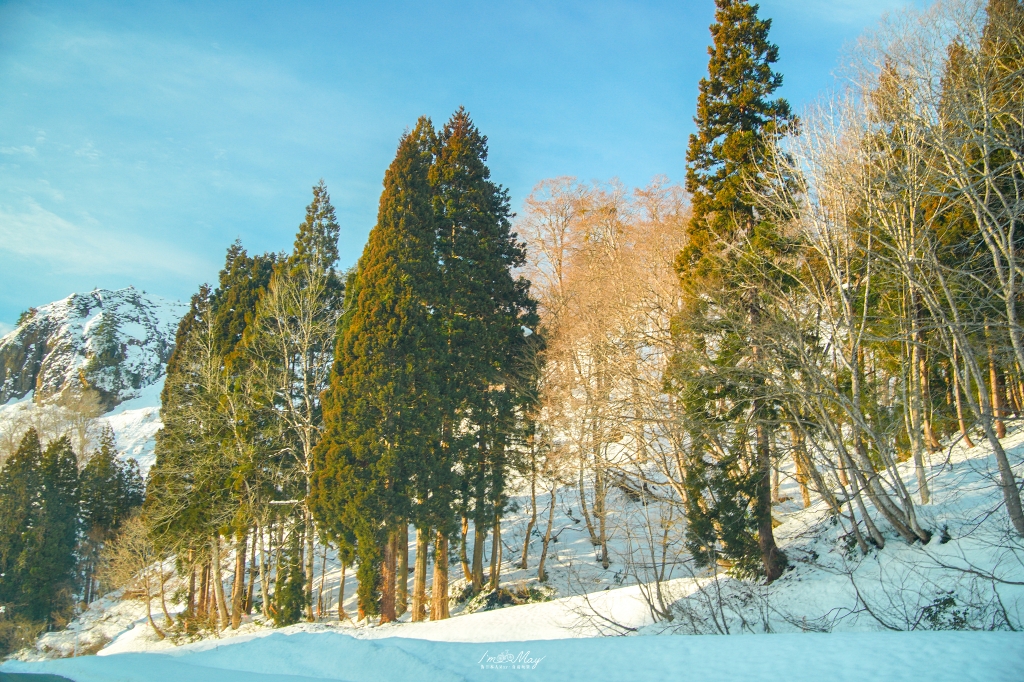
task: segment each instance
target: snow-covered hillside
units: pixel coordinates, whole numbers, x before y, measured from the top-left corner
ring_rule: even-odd
[[[573,511],[579,504],[571,487],[559,492],[549,564],[550,580],[542,587],[535,577],[540,538],[531,539],[529,569],[518,568],[528,509],[528,497],[518,496],[504,525],[503,588],[545,588],[551,600],[490,609],[484,599],[453,604],[451,620],[410,624],[408,614],[392,625],[338,622],[336,600],[341,570],[328,555],[324,588],[333,607],[320,621],[275,630],[256,615],[244,619],[241,628],[195,642],[190,638],[158,640],[146,621],[144,606],[112,595],[93,604],[67,631],[50,633],[2,669],[63,674],[77,680],[111,679],[178,679],[187,670],[193,679],[261,679],[258,674],[334,679],[486,679],[497,670],[513,670],[521,651],[540,661],[529,673],[539,679],[689,679],[747,679],[785,670],[786,679],[984,679],[1018,679],[1024,659],[1024,635],[1006,631],[1024,624],[1024,545],[1010,531],[1001,502],[994,459],[986,448],[955,445],[931,457],[929,471],[934,501],[919,507],[922,524],[935,532],[930,543],[909,545],[888,532],[886,547],[862,556],[839,520],[821,503],[803,509],[794,499],[777,505],[777,539],[794,567],[770,586],[677,565],[660,586],[670,610],[657,617],[639,584],[623,572],[628,550],[621,528],[615,532],[611,566],[605,570],[596,562],[587,532]],[[1003,440],[1018,473],[1024,469],[1023,429]],[[623,497],[615,502],[619,518],[635,517],[644,507]],[[354,616],[356,583],[350,569],[345,580],[345,609]],[[763,637],[665,637],[695,633],[770,634]],[[99,651],[100,657],[44,662],[39,659],[72,654]],[[500,661],[496,667],[479,667],[488,656]],[[634,635],[623,639],[594,638],[610,634]],[[153,617],[164,619],[155,600]],[[543,510],[550,499],[543,496],[537,501]],[[167,604],[173,615],[183,604]],[[168,595],[182,585],[171,582]]]
[[[66,429],[68,422],[80,421],[81,415],[97,417],[81,428],[81,447],[105,425],[113,428],[122,456],[138,459],[144,474],[153,460],[153,437],[160,427],[159,408],[165,365],[173,346],[178,322],[187,309],[186,304],[147,294],[130,287],[114,291],[98,289],[86,294],[78,294],[28,311],[15,329],[0,340],[0,435],[15,437],[31,425],[45,435],[48,431]]]

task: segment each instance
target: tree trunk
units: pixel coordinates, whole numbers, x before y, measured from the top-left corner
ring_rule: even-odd
[[[384,553],[381,567],[380,624],[392,622],[396,619],[395,591],[396,585],[396,544],[397,534],[393,529],[389,529],[384,547]]]
[[[918,323],[918,315],[916,299],[912,294],[910,306],[911,323],[910,360],[910,367],[907,373],[909,380],[909,403],[910,417],[909,432],[916,475],[922,504],[928,504],[930,497],[927,481],[923,450],[922,405],[922,394],[919,369],[921,353],[920,333]]]
[[[229,620],[229,616],[224,593],[223,582],[221,568],[220,545],[219,534],[215,534],[212,543],[212,572],[214,597],[216,601],[218,616],[218,622],[217,629],[221,630],[228,626]]]
[[[246,546],[247,534],[242,532],[236,543],[235,552],[235,567],[231,598],[231,628],[236,629],[240,626],[243,610],[243,602],[245,591]]]
[[[492,546],[490,566],[490,574],[489,589],[493,591],[499,588],[500,581],[501,547],[500,524],[500,520],[496,515],[492,535]]]
[[[409,551],[408,522],[402,519],[397,538],[398,561],[397,580],[397,594],[396,615],[401,617],[408,609],[408,575]]]
[[[341,621],[348,620],[348,617],[344,607],[345,593],[345,584],[346,564],[342,560],[341,565],[339,588],[338,617],[339,622]]]
[[[542,549],[538,567],[538,580],[542,582],[546,582],[548,578],[545,568],[547,554],[552,532],[556,503],[557,483],[553,482],[550,493],[551,497],[550,499],[549,512],[546,531],[542,543]]]
[[[523,548],[521,556],[520,568],[523,570],[527,569],[528,561],[528,552],[531,540],[532,532],[536,525],[537,517],[536,482],[537,475],[536,468],[536,454],[531,450],[531,508],[532,512],[526,530]]]
[[[159,563],[159,593],[161,604],[161,608],[165,618],[166,627],[172,627],[174,623],[173,619],[169,613],[166,605],[165,592],[165,585],[167,578],[164,573],[163,566],[164,563],[162,559]]]
[[[467,541],[469,522],[467,515],[463,515],[461,519],[461,535],[460,548],[459,552],[461,565],[463,573],[463,577],[467,584],[470,584],[472,580],[472,574],[468,559],[467,550]]]
[[[797,483],[798,482],[800,489],[804,509],[811,505],[810,492],[808,486],[808,472],[804,464],[807,458],[806,451],[806,444],[802,433],[801,433],[792,422],[789,425]]]
[[[771,511],[772,511],[770,482],[771,470],[771,455],[767,427],[759,422],[756,427],[757,449],[757,465],[758,475],[756,480],[757,500],[758,541],[766,574],[768,584],[780,577],[787,563],[785,555],[778,548],[774,540]]]
[[[190,568],[189,575],[189,585],[186,609],[186,618],[185,629],[187,632],[191,619],[195,618],[196,612],[196,567],[194,561],[194,550],[188,550],[188,560]]]
[[[328,550],[328,546],[326,543],[322,545],[321,558],[321,578],[318,590],[317,605],[316,616],[318,620],[325,614],[324,589],[326,576],[326,565]]]
[[[412,611],[411,620],[417,623],[426,619],[426,586],[427,558],[429,538],[429,530],[416,528],[416,541],[412,603]]]
[[[246,615],[251,615],[253,606],[255,581],[256,577],[256,566],[257,544],[255,536],[256,530],[254,526],[253,531],[253,536],[251,544],[251,553],[248,570],[249,576],[245,599],[244,607]]]
[[[483,563],[484,545],[487,535],[487,530],[479,518],[474,518],[474,538],[472,568],[472,585],[474,594],[480,592],[483,586]]]
[[[998,367],[993,363],[991,381],[993,394],[992,401],[994,412],[997,417],[996,422],[996,427],[999,438],[1004,438],[1006,435],[1006,429],[1004,418],[1009,414],[1006,408],[1005,395],[1005,384],[1003,374],[998,371]]]
[[[579,488],[579,495],[582,514],[590,536],[591,544],[594,546],[600,545],[600,541],[594,529],[588,509],[586,500],[583,456],[581,455],[578,484]]]
[[[607,518],[606,509],[607,485],[605,469],[603,465],[597,464],[595,474],[595,486],[594,513],[597,518],[598,524],[598,538],[601,554],[601,562],[602,568],[607,569],[609,566],[609,559],[607,545]]]
[[[918,374],[923,406],[922,413],[922,423],[925,442],[930,452],[937,452],[941,451],[941,445],[932,425],[932,400],[926,352],[921,352],[919,357]]]
[[[965,444],[968,449],[973,448],[975,445],[969,436],[968,429],[964,415],[963,404],[959,376],[959,370],[956,344],[954,341],[953,348],[952,368],[953,382],[953,391],[954,395],[959,429]]]
[[[151,602],[152,598],[152,588],[148,574],[149,569],[148,567],[143,570],[143,574],[146,575],[144,582],[146,597],[147,618],[152,628],[160,640],[165,639],[166,635],[156,624],[152,616]]]
[[[209,606],[208,602],[210,575],[210,564],[205,561],[201,571],[197,618],[203,620],[207,618],[209,614]]]
[[[312,601],[312,595],[314,579],[315,561],[314,544],[315,534],[312,516],[307,508],[303,511],[305,519],[304,529],[306,544],[305,585],[307,608],[307,620],[312,623],[314,619]]]
[[[256,526],[259,540],[260,558],[259,568],[260,576],[260,584],[262,603],[262,613],[265,618],[270,618],[269,579],[267,568],[269,563],[265,547],[264,529],[260,526]]]
[[[435,556],[432,591],[432,603],[431,620],[440,620],[449,618],[448,569],[448,538],[441,531],[437,531],[435,542]]]
[[[1006,397],[1006,404],[1009,411],[1018,419],[1021,415],[1021,406],[1017,391],[1019,383],[1015,378],[1012,371],[1009,374],[1005,373],[1001,376],[1003,380],[1003,385],[1001,390]]]
[[[544,533],[544,540],[541,544],[541,559],[537,566],[537,580],[546,583],[548,579],[548,572],[543,568],[548,559],[548,547],[551,543],[551,530],[555,523],[555,505],[558,499],[558,482],[551,482],[551,503],[548,509],[548,528]]]

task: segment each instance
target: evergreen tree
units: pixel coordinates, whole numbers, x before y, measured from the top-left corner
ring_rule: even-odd
[[[85,536],[80,549],[83,575],[83,601],[88,604],[95,596],[95,570],[100,551],[119,529],[123,521],[142,505],[145,486],[136,461],[132,458],[124,462],[119,458],[112,429],[108,426],[101,432],[99,449],[93,453],[81,473],[81,517]]]
[[[237,507],[229,485],[230,465],[221,448],[226,429],[220,408],[224,394],[223,357],[218,353],[212,305],[213,293],[204,284],[192,298],[190,308],[179,324],[175,347],[169,359],[162,397],[161,414],[162,428],[156,435],[156,459],[147,479],[144,509],[151,530],[161,549],[172,549],[183,556],[191,552],[195,556],[208,556],[207,549],[214,534],[230,521]]]
[[[113,430],[108,426],[101,432],[99,449],[91,456],[81,473],[82,511],[82,520],[88,532],[95,532],[104,540],[112,536],[128,516],[142,504],[144,489],[137,462],[133,459],[122,461],[117,450]]]
[[[313,497],[316,516],[335,538],[355,536],[359,560],[360,602],[367,614],[380,613],[383,622],[394,620],[395,559],[391,537],[412,513],[419,524],[430,523],[428,511],[444,505],[434,475],[446,465],[437,459],[440,428],[437,400],[438,360],[442,348],[434,311],[438,294],[434,250],[435,232],[431,190],[428,179],[434,135],[430,120],[421,117],[414,129],[402,137],[396,156],[385,176],[378,217],[348,290],[346,312],[340,326],[334,374],[327,400],[326,434],[320,446]],[[409,501],[417,498],[416,511]]]
[[[146,499],[147,515],[159,550],[178,553],[179,562],[208,560],[211,538],[234,535],[243,543],[255,515],[254,504],[274,498],[273,471],[280,469],[280,462],[271,461],[280,450],[279,442],[271,442],[280,429],[275,426],[272,401],[254,399],[251,383],[251,358],[245,342],[259,302],[279,262],[274,254],[250,257],[238,241],[228,249],[216,291],[203,286],[180,323],[175,348],[169,360],[162,400],[161,415],[164,426],[157,435],[156,461],[150,473]],[[195,570],[194,562],[185,570]]]
[[[13,611],[23,607],[21,588],[24,572],[21,562],[30,533],[40,523],[42,483],[42,449],[36,429],[29,429],[23,437],[15,454],[8,459],[0,473],[0,603]]]
[[[305,531],[300,527],[302,522],[301,517],[291,530],[287,547],[284,551],[279,566],[276,578],[274,596],[275,606],[273,613],[275,625],[282,627],[296,623],[302,618],[303,610],[307,607],[306,596],[302,540]]]
[[[41,486],[37,515],[24,534],[24,545],[18,560],[19,594],[19,608],[31,620],[62,624],[69,620],[73,600],[76,559],[75,553],[79,528],[79,483],[78,460],[66,435],[49,443],[40,460],[39,479]]]
[[[442,441],[448,459],[458,463],[463,475],[461,507],[474,521],[477,541],[474,551],[474,586],[480,588],[483,541],[489,528],[496,527],[505,503],[504,480],[509,468],[508,455],[522,408],[532,395],[528,358],[536,342],[523,330],[537,327],[536,303],[529,295],[529,281],[514,277],[511,271],[525,263],[525,250],[512,231],[508,192],[491,180],[487,163],[487,137],[481,134],[462,107],[448,121],[439,135],[437,157],[430,174],[438,223],[437,261],[440,265],[443,294],[437,305],[447,352],[442,391],[444,418]],[[439,532],[453,533],[453,526],[437,525]],[[466,420],[479,428],[471,429],[458,428]]]
[[[247,326],[251,324],[260,298],[268,286],[278,260],[276,253],[250,257],[238,239],[227,250],[224,268],[220,271],[218,287],[213,295],[212,305],[217,347],[228,365],[239,360],[240,349]]]
[[[338,259],[338,240],[340,228],[336,220],[335,209],[331,203],[324,180],[322,179],[313,188],[313,200],[307,208],[307,214],[297,233],[290,262],[293,266],[300,263],[307,263],[314,269],[325,271],[334,270]]]
[[[796,122],[785,99],[770,99],[783,80],[772,66],[778,59],[778,48],[767,40],[771,22],[757,18],[758,7],[743,0],[717,0],[707,78],[700,80],[696,122],[698,131],[690,137],[687,158],[686,188],[692,195],[692,216],[687,230],[688,243],[677,259],[677,269],[689,300],[677,327],[681,334],[727,334],[715,360],[703,370],[688,371],[682,357],[677,358],[676,386],[707,371],[718,372],[701,401],[706,405],[740,405],[727,419],[737,442],[743,445],[748,422],[755,430],[751,461],[733,472],[702,478],[690,475],[691,495],[708,495],[729,522],[714,524],[716,539],[733,552],[746,553],[751,535],[756,534],[764,572],[770,582],[780,576],[787,560],[774,542],[771,520],[771,427],[779,419],[761,381],[743,374],[743,365],[763,363],[762,349],[748,337],[761,325],[764,289],[760,284],[789,247],[769,218],[758,213],[756,193],[765,187],[761,169],[772,142],[794,129]],[[746,318],[733,325],[736,318],[721,314],[722,310],[743,310]],[[713,538],[699,538],[695,544],[706,545]],[[700,518],[690,518],[695,528],[702,527]],[[755,472],[746,481],[740,470]],[[692,503],[689,508],[698,514],[700,505]],[[696,448],[695,458],[708,456]],[[745,514],[749,523],[735,522]],[[722,414],[711,414],[720,423]]]

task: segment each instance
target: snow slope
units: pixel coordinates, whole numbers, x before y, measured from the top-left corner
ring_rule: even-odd
[[[420,682],[509,679],[556,680],[560,682],[604,680],[765,680],[784,676],[789,682],[817,681],[922,680],[945,682],[1019,680],[1024,666],[1024,634],[1005,632],[941,632],[810,634],[722,637],[639,637],[510,642],[498,645],[428,641],[400,638],[365,640],[333,632],[287,634],[281,631],[261,637],[248,636],[184,646],[170,653],[135,653],[83,657],[35,663],[7,662],[2,669],[8,672],[54,673],[79,682],[119,681],[124,682],[200,682],[334,680],[357,682],[415,681]]]
[[[328,611],[321,621],[274,630],[257,615],[245,618],[240,629],[221,640],[212,632],[199,642],[159,641],[145,621],[143,605],[111,596],[93,604],[68,631],[45,634],[36,646],[2,668],[7,671],[55,672],[76,679],[258,679],[488,679],[495,674],[532,675],[537,679],[761,679],[783,675],[788,679],[879,679],[982,680],[1021,679],[1024,637],[1006,630],[1024,623],[1024,544],[1010,532],[997,483],[995,460],[984,444],[969,450],[954,444],[931,457],[928,470],[934,501],[917,507],[922,525],[935,533],[928,545],[908,545],[883,525],[887,545],[862,556],[842,522],[818,502],[803,510],[795,498],[775,506],[777,539],[793,568],[770,586],[699,571],[682,561],[661,585],[672,618],[656,617],[626,566],[631,546],[624,536],[624,519],[633,523],[652,511],[622,495],[615,498],[611,564],[601,569],[578,511],[579,502],[572,488],[559,490],[548,566],[552,577],[543,587],[536,580],[539,532],[530,537],[528,569],[518,568],[529,509],[529,497],[518,495],[503,525],[502,587],[542,587],[552,594],[552,600],[481,611],[479,600],[453,604],[451,620],[409,624],[407,614],[397,623],[381,626],[336,620],[340,567],[328,554],[323,582]],[[506,651],[514,658],[526,650],[541,660],[535,669],[478,668],[483,653],[499,657]],[[1024,430],[1018,430],[1002,441],[1019,476],[1024,473]],[[354,614],[356,585],[351,568],[345,579],[345,610]],[[100,649],[99,656],[49,662],[38,659]],[[547,495],[538,495],[540,531],[546,522]],[[734,637],[663,636],[721,632]],[[783,496],[796,497],[791,479],[783,483]],[[910,462],[902,472],[908,484],[914,480]],[[458,564],[452,564],[452,578],[462,575]],[[319,589],[321,566],[319,548],[316,580]],[[624,638],[597,637],[609,634],[631,634]],[[976,632],[935,632],[959,628]],[[169,603],[172,614],[183,606]],[[753,638],[749,633],[776,633]]]

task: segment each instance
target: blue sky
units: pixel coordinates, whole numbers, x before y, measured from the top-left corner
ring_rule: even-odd
[[[661,2],[334,2],[308,3],[204,2],[172,3],[0,2],[0,332],[8,330],[21,311],[79,291],[134,285],[152,293],[184,300],[204,281],[215,280],[227,246],[238,236],[251,251],[288,249],[317,179],[325,178],[342,227],[340,249],[344,266],[354,263],[374,222],[381,181],[402,132],[424,113],[438,125],[463,104],[489,139],[492,178],[509,188],[515,209],[539,180],[562,175],[643,185],[658,174],[681,182],[699,78],[705,73],[713,0]],[[908,0],[762,0],[760,15],[773,18],[772,39],[780,46],[785,95],[798,110],[829,86],[842,46]]]

